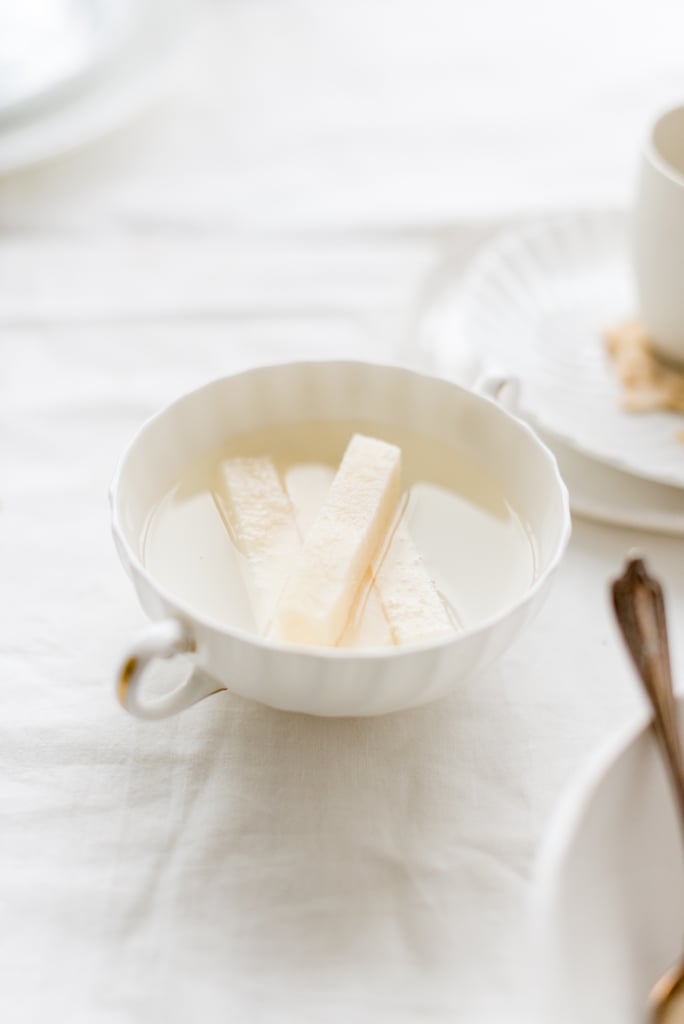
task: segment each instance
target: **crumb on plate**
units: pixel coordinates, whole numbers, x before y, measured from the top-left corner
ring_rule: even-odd
[[[661,360],[650,347],[647,334],[639,321],[631,321],[605,331],[603,335],[607,350],[623,388],[621,406],[626,412],[641,413],[657,411],[671,411],[684,413],[684,372],[672,367]],[[684,442],[684,431],[677,438]]]

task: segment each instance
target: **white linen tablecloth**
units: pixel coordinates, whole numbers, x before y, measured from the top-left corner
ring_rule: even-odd
[[[628,200],[639,133],[649,111],[683,87],[674,5],[579,4],[566,11],[538,2],[344,4],[293,1],[215,4],[194,38],[174,92],[156,113],[95,148],[0,182],[0,988],[3,1020],[10,1022],[235,1022],[523,1021],[531,976],[526,939],[534,857],[559,795],[585,756],[644,707],[611,620],[606,585],[635,545],[664,581],[670,603],[675,664],[683,665],[684,552],[680,541],[578,521],[555,587],[539,618],[500,663],[434,706],[377,720],[320,720],[277,712],[224,693],[165,723],[139,723],[113,701],[113,669],[122,648],[144,619],[109,538],[107,489],[118,455],[143,419],[178,394],[217,375],[257,362],[310,354],[412,359],[417,307],[443,257],[458,267],[503,223],[538,208]]]

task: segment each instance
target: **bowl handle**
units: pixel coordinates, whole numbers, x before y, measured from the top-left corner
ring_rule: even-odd
[[[142,629],[123,656],[117,675],[116,686],[118,699],[124,708],[133,715],[139,718],[152,720],[166,718],[187,708],[208,696],[225,688],[200,672],[193,670],[181,684],[169,693],[152,700],[145,700],[141,692],[145,669],[152,660],[170,658],[176,655],[191,652],[196,649],[194,637],[188,628],[174,617],[150,624]]]
[[[472,389],[482,396],[490,398],[496,401],[508,411],[515,414],[518,406],[520,387],[519,381],[515,376],[486,372],[477,379]]]

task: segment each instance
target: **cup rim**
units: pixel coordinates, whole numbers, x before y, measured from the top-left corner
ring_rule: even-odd
[[[678,186],[684,187],[684,170],[677,169],[667,158],[663,156],[656,142],[656,134],[664,122],[674,115],[679,115],[684,122],[684,102],[670,107],[662,109],[649,128],[644,149],[645,155],[647,159],[657,171]]]
[[[191,626],[196,623],[203,628],[273,653],[302,655],[327,660],[393,659],[416,653],[431,653],[488,631],[534,600],[558,567],[568,546],[572,531],[568,491],[554,455],[528,424],[508,411],[494,399],[467,388],[449,379],[404,366],[353,359],[321,360],[312,359],[269,363],[212,378],[201,385],[182,394],[150,416],[141,424],[120,455],[108,493],[112,531],[120,560],[126,559],[131,570],[147,584],[180,618]],[[466,627],[449,636],[390,648],[370,648],[366,649],[312,646],[274,640],[233,625],[223,623],[201,613],[163,587],[149,571],[130,544],[121,520],[119,499],[122,477],[128,457],[150,427],[177,406],[207,389],[218,386],[223,382],[260,372],[276,371],[288,367],[308,367],[313,366],[344,367],[353,366],[391,372],[401,372],[425,380],[447,385],[491,407],[494,413],[509,421],[539,449],[547,464],[561,500],[561,511],[558,524],[558,535],[553,553],[544,569],[523,594],[505,608],[470,627]]]

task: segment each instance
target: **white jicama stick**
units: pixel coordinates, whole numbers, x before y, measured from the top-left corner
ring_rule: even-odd
[[[214,496],[223,519],[245,561],[244,573],[257,629],[264,634],[271,622],[276,605],[301,545],[291,501],[283,486],[273,461],[267,457],[244,457],[225,460],[219,468],[217,486]]]
[[[365,648],[394,646],[392,631],[379,597],[377,589],[373,581],[372,572],[369,571],[366,579],[362,585],[343,632],[338,642],[338,646],[348,648]]]
[[[369,568],[342,635],[337,646],[344,647],[363,648],[393,645],[392,634],[372,580],[372,572]],[[324,464],[305,464],[290,468],[284,475],[284,484],[292,502],[300,536],[305,537],[326,497],[335,476],[335,468]]]
[[[293,571],[286,584],[276,610],[272,633],[275,638],[310,645],[335,645],[342,634],[363,578],[383,543],[393,520],[399,496],[401,453],[396,446],[361,435],[353,435],[326,499],[311,527]]]
[[[454,632],[454,625],[434,583],[427,571],[419,553],[405,525],[399,524],[375,577],[375,587],[392,635],[393,642],[398,645],[416,643],[444,636]]]

